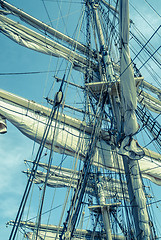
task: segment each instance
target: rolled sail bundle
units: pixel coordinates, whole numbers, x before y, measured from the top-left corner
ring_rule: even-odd
[[[47,186],[54,188],[64,188],[68,187],[75,188],[76,190],[77,186],[78,180],[81,174],[81,172],[73,170],[52,165],[50,169],[50,173],[48,177],[47,184]],[[124,199],[129,200],[127,186],[126,182],[122,182],[122,186],[119,180],[113,178],[103,177],[101,179],[101,183],[103,188],[105,197],[108,198],[116,198],[120,200]],[[93,174],[90,174],[86,189],[85,191],[90,195],[96,197],[96,190],[95,186],[96,180]],[[46,175],[47,174],[41,171],[37,171],[34,177],[34,183],[39,184],[41,184],[45,183]],[[45,169],[48,169],[48,165],[44,163],[39,163],[39,166]],[[28,171],[22,171],[29,176],[30,176],[31,172],[32,171],[26,170]]]
[[[9,121],[21,131],[24,135],[40,144],[43,134],[47,124],[51,109],[38,104],[2,90],[0,90],[0,114]],[[68,116],[63,114],[58,113],[58,119],[54,118],[51,125],[45,144],[45,148],[46,147],[50,149],[51,147],[53,135],[54,135],[54,142],[53,151],[75,157],[77,156],[79,159],[84,160],[87,151],[88,145],[92,131],[92,127],[87,126],[84,122]],[[124,173],[124,168],[122,158],[122,156],[118,154],[117,148],[113,145],[111,146],[109,141],[107,141],[108,137],[108,133],[102,132],[102,137],[97,143],[97,144],[93,158],[93,165],[108,169],[115,172],[119,172]],[[155,183],[161,185],[161,155],[154,153],[150,151],[146,151],[144,157],[139,160],[139,164],[142,176],[149,179]]]
[[[59,236],[59,234],[61,234],[63,230],[63,227],[54,225],[49,225],[41,224],[39,228],[38,236],[37,239],[40,240],[45,239],[47,240],[51,240],[56,239],[54,240],[60,239]],[[76,229],[72,238],[74,240],[78,240],[83,239],[90,240],[92,236],[93,238],[94,240],[102,238],[103,239],[106,237],[104,232],[100,233],[101,232],[95,231],[95,233],[93,237],[92,234],[93,232],[89,230],[80,229]],[[25,227],[33,231],[34,231],[35,227],[35,224],[36,223],[24,221],[26,222],[21,221],[20,223],[20,227]],[[25,233],[24,237],[30,240],[31,239],[35,239],[35,233],[33,232],[25,232]],[[123,235],[119,235],[115,234],[113,235],[112,236],[112,240],[125,240],[125,238]],[[11,221],[7,224],[12,225],[15,223],[12,221]]]
[[[6,120],[4,116],[0,115],[0,133],[3,134],[7,132],[7,127]]]

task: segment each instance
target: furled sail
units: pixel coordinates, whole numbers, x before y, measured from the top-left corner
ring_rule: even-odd
[[[161,101],[157,99],[149,94],[139,89],[138,92],[138,102],[143,106],[144,106],[153,112],[154,112],[158,114],[160,114],[161,112]]]
[[[19,9],[7,2],[3,0],[1,0],[1,2],[0,3],[3,8],[7,10],[8,11],[1,11],[2,14],[11,14],[15,15],[25,22],[38,29],[40,29],[54,37],[58,39],[75,49],[75,48],[80,52],[91,57],[93,57],[95,53],[94,52],[93,50],[89,49],[88,48],[88,53],[86,46],[72,38],[59,31],[39,20],[26,13],[20,9]]]
[[[143,189],[142,180],[140,174],[139,164],[140,165],[139,159],[143,160],[144,152],[141,148],[133,138],[133,135],[136,134],[139,128],[136,117],[135,113],[137,106],[137,94],[134,77],[134,74],[132,66],[132,62],[130,57],[129,46],[129,0],[120,0],[120,13],[119,11],[120,18],[120,36],[121,40],[120,75],[121,99],[122,106],[123,128],[123,132],[125,136],[121,144],[120,152],[123,156],[124,163],[126,175],[126,178],[128,182],[128,188],[131,205],[134,219],[136,234],[141,239],[145,239],[150,240],[151,232],[149,222],[150,222],[148,213],[147,208],[145,194]],[[133,150],[133,154],[129,157],[130,150]],[[135,212],[134,209],[136,205]]]
[[[0,115],[0,133],[3,134],[1,133],[6,133],[7,131],[7,126],[5,117],[4,117]]]
[[[2,14],[0,14],[0,31],[5,35],[17,43],[23,46],[36,51],[49,55],[57,57],[61,57],[64,58],[69,61],[72,62],[76,69],[77,70],[82,71],[86,64],[86,58],[75,52],[75,51],[68,48],[48,38],[47,37],[40,34],[8,18]],[[93,68],[97,68],[97,67],[96,63],[92,62],[91,61],[91,66],[93,66]]]
[[[158,96],[158,99],[161,100],[161,89],[160,89],[145,81],[142,82],[142,87],[148,90],[149,90]]]
[[[52,165],[50,169],[50,173],[48,177],[47,184],[49,187],[58,188],[70,187],[76,189],[78,180],[81,174],[80,172],[71,170],[65,168],[54,166]],[[106,177],[102,177],[101,181],[104,192],[105,197],[108,198],[116,198],[120,200],[124,199],[129,200],[127,186],[126,182],[122,182],[122,186],[119,180]],[[96,190],[95,185],[96,179],[95,179],[93,174],[90,174],[86,189],[85,191],[90,195],[96,197]],[[35,175],[34,182],[34,183],[38,184],[42,184],[45,182],[46,174],[46,173],[41,171],[37,171]],[[38,165],[46,169],[48,167],[47,164],[41,163]],[[31,174],[30,170],[26,171],[23,172],[29,176]]]
[[[137,107],[137,97],[136,86],[134,78],[134,74],[129,50],[129,8],[127,2],[128,1],[121,1],[120,4],[120,40],[121,44],[120,63],[120,87],[121,95],[122,115],[123,119],[122,124],[123,133],[125,137],[121,144],[120,150],[120,154],[128,156],[130,156],[132,150],[134,154],[132,154],[134,159],[139,159],[143,157],[144,153],[142,149],[139,146],[134,140],[132,137],[138,130],[139,128],[136,117],[135,112],[135,111]]]
[[[37,104],[33,102],[9,93],[5,91],[1,90],[0,93],[0,114],[4,117],[14,125],[25,135],[29,138],[39,143],[41,142],[43,135],[51,109],[45,107],[41,105]],[[92,127],[88,127],[85,123],[81,121],[65,115],[58,114],[58,120],[54,119],[44,146],[50,149],[54,132],[55,127],[56,125],[56,129],[54,143],[54,151],[60,153],[64,153],[70,156],[77,157],[82,160],[84,160],[87,151],[86,147],[90,139],[90,135],[92,132]],[[108,133],[102,131],[102,139],[97,142],[96,150],[94,156],[93,160],[93,164],[100,167],[103,167],[112,171],[124,173],[124,168],[122,158],[118,153],[116,147],[114,147],[112,143],[108,141]],[[149,179],[157,184],[161,185],[161,156],[147,151],[145,157],[139,160],[140,169],[143,177],[145,177]]]
[[[50,225],[41,224],[39,228],[38,237],[37,239],[40,240],[45,238],[47,240],[59,239],[58,234],[61,234],[62,230],[63,232],[63,227],[60,226]],[[72,238],[74,240],[85,239],[90,240],[91,238],[91,237],[95,240],[101,239],[106,237],[105,232],[99,233],[101,232],[95,231],[94,236],[92,231],[81,229],[76,229]],[[20,224],[21,227],[25,227],[29,229],[34,231],[34,230],[36,227],[35,223],[31,222],[21,221]],[[125,240],[125,238],[123,235],[119,235],[115,234],[116,235],[112,235],[112,240]],[[26,233],[25,236],[27,239],[31,240],[35,237],[33,232],[29,232],[31,233]],[[9,225],[13,225],[14,223],[15,222],[11,221],[7,224]]]
[[[86,67],[87,61],[86,57],[79,54],[78,50],[86,56],[86,46],[82,45],[74,40],[63,34],[59,33],[54,29],[52,29],[54,36],[58,37],[62,40],[66,39],[66,42],[70,43],[70,48],[62,44],[48,38],[12,20],[5,16],[4,17],[3,10],[0,14],[0,31],[5,35],[17,43],[32,50],[40,52],[45,54],[63,58],[67,60],[73,64],[73,68],[78,71],[85,73],[86,71]],[[139,102],[144,105],[151,110],[159,114],[161,110],[161,102],[154,97],[139,89],[138,94]],[[123,57],[121,73],[120,79],[121,79],[121,89],[123,89],[126,84],[125,79],[127,79],[128,71],[132,72],[131,73],[131,77],[133,77],[132,67],[130,64],[130,57],[126,48],[123,51]],[[92,69],[91,76],[94,82],[99,82],[99,76],[98,69],[97,60],[94,55],[94,52],[90,52],[90,65]],[[148,89],[152,92],[157,94],[159,98],[161,94],[159,90],[151,85],[145,81],[142,81],[142,86]],[[116,84],[120,84],[120,80],[118,79],[118,74],[120,71],[120,67],[113,63],[113,67],[116,73],[115,78],[116,76],[117,80]],[[128,62],[129,67],[125,71],[125,67],[123,61]],[[123,90],[123,94],[124,98],[127,94],[127,91]],[[129,104],[133,98],[130,97],[128,103]],[[127,111],[125,110],[127,116],[130,116]],[[130,95],[131,97],[133,93],[131,91]],[[127,74],[125,76],[124,70]],[[137,79],[135,79],[136,83],[137,85]],[[132,115],[134,118],[134,111]],[[132,88],[135,84],[134,81]],[[124,125],[126,126],[126,122]]]
[[[129,50],[129,29],[127,29],[128,24],[124,21],[127,21],[128,17],[126,16],[129,14],[127,9],[126,8],[127,5],[122,2],[122,5],[125,4],[119,8],[123,10],[121,11],[120,12],[120,18],[121,46],[121,50],[120,71],[120,76],[121,96],[122,104],[123,108],[124,124],[124,132],[126,136],[131,135],[132,135],[137,132],[138,128],[138,126],[135,114],[135,110],[137,106],[137,100],[136,87],[134,79],[134,74],[131,61]]]
[[[72,237],[73,240],[90,240],[92,236],[92,232],[86,230],[86,234],[85,231],[81,230],[80,229],[80,233],[77,233],[76,231],[76,236]],[[56,233],[48,232],[47,233],[44,231],[39,231],[37,240],[41,240],[45,238],[47,240],[54,240],[52,239],[57,240],[61,238],[57,237],[56,238]],[[100,234],[96,232],[94,235],[93,239],[96,240],[102,239],[102,237],[105,237],[105,233]],[[117,235],[119,236],[115,235],[113,235],[112,238],[112,240],[125,240],[125,237],[120,235],[121,236]],[[25,235],[25,236],[28,240],[32,240],[34,236],[33,232],[30,232]],[[62,231],[61,229],[60,233]]]

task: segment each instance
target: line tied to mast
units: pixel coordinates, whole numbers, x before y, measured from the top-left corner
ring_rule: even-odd
[[[65,79],[65,74],[64,74],[61,84],[59,90],[55,95],[54,100],[50,99],[47,97],[45,98],[49,104],[56,106],[55,107],[59,105],[60,105],[61,101],[62,103],[63,95],[62,89]]]

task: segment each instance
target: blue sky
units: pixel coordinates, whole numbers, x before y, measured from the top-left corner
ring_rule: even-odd
[[[0,238],[3,240],[8,239],[9,234],[11,229],[5,227],[6,222],[14,219],[19,205],[26,181],[26,176],[21,172],[26,168],[23,159],[33,159],[33,142],[21,134],[10,124],[8,124],[8,133],[0,136],[0,159],[1,163],[0,172]],[[54,69],[56,62],[53,58],[27,49],[16,44],[6,37],[1,34],[0,37],[1,48],[0,63],[0,73],[24,72],[45,71],[50,71]],[[51,85],[53,81],[53,77],[54,73],[45,73],[47,74],[13,75],[0,76],[1,88],[8,91],[28,99],[43,103],[45,102],[43,98],[47,96]],[[145,22],[141,16],[140,17],[132,6],[131,8],[131,17],[142,33],[144,33],[148,40],[154,31],[153,28],[155,29],[161,24],[161,19],[149,6],[144,0],[130,1],[138,9],[139,9],[143,17],[151,24],[152,28]],[[49,21],[43,6],[43,2],[39,0],[25,1],[14,0],[9,2],[45,22]],[[54,27],[61,28],[62,32],[64,27],[62,23],[59,25],[57,21],[58,15],[58,6],[55,1],[45,1],[47,7]],[[160,1],[157,0],[149,1],[159,14],[161,11],[161,6]],[[156,201],[161,199],[160,187],[154,186],[155,193],[157,196]],[[146,76],[146,80],[152,83],[153,81],[145,68],[142,74]],[[158,207],[155,211],[158,219],[161,218],[161,206],[158,202]],[[156,48],[160,43],[160,37],[156,35],[152,42],[154,43]],[[75,22],[72,23],[72,19],[76,20],[71,14],[71,19],[69,19],[71,28],[67,31],[69,35],[72,30],[72,26]],[[73,16],[77,13],[77,7],[80,7],[78,2],[73,10]],[[159,221],[157,223],[159,228],[161,228]],[[150,66],[155,67],[152,62]],[[161,35],[161,30],[159,34]]]

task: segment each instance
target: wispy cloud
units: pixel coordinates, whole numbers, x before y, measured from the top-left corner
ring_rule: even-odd
[[[29,154],[28,147],[30,147],[30,142],[26,141],[24,137],[25,136],[18,136],[12,135],[11,137],[10,133],[5,134],[7,135],[1,135],[0,138],[0,209],[1,215],[0,224],[5,224],[9,219],[14,218],[18,208],[21,198],[23,192],[26,184],[26,177],[21,171],[25,168],[23,159],[24,160]],[[32,147],[32,143],[31,141],[31,145]],[[17,140],[15,139],[18,138]]]

